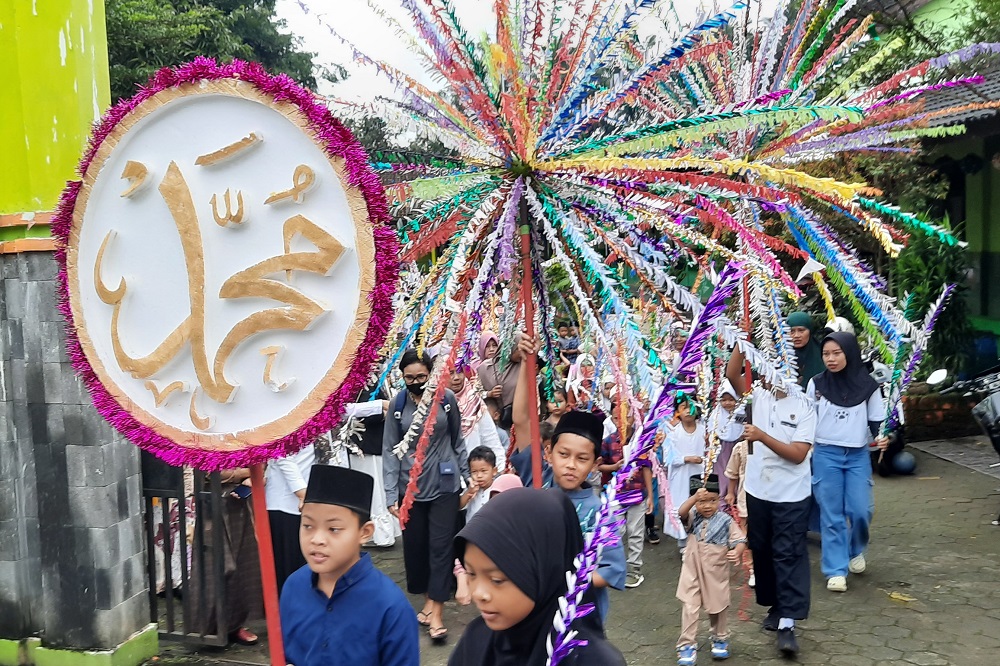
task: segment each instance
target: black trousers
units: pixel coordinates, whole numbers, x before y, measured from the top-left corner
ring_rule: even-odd
[[[807,619],[810,605],[810,570],[806,538],[811,506],[811,497],[798,502],[780,503],[761,500],[747,493],[748,529],[748,546],[752,551],[756,584],[755,590],[757,603],[763,606],[773,607],[778,617],[802,620]]]
[[[402,532],[404,561],[408,593],[425,594],[433,601],[444,603],[451,598],[455,557],[453,543],[456,531],[459,508],[459,492],[443,495],[431,501],[414,501],[410,509],[408,522]]]
[[[271,532],[277,582],[279,596],[286,579],[297,570],[306,564],[300,545],[299,536],[301,516],[289,514],[283,511],[269,510],[268,516]]]

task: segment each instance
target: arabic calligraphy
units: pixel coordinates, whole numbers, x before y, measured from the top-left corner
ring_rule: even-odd
[[[346,249],[333,235],[302,215],[291,215],[282,225],[283,253],[263,260],[233,274],[224,281],[218,293],[220,299],[268,298],[284,305],[260,310],[241,319],[226,333],[214,354],[210,354],[206,337],[206,251],[197,211],[191,189],[176,161],[171,160],[157,189],[166,205],[180,240],[187,277],[187,315],[149,354],[134,356],[127,351],[120,330],[122,311],[129,289],[129,282],[122,275],[113,289],[105,280],[105,255],[117,235],[113,229],[106,234],[97,253],[94,268],[95,291],[102,302],[112,307],[110,333],[114,357],[121,369],[137,379],[150,379],[162,370],[188,346],[198,384],[192,391],[188,410],[191,423],[200,430],[210,429],[213,419],[199,411],[196,402],[201,394],[221,405],[233,400],[239,386],[226,376],[226,363],[242,344],[254,335],[271,330],[305,331],[329,310],[290,285],[293,273],[299,271],[327,277]],[[245,219],[243,191],[237,190],[235,214],[231,194],[228,188],[222,198],[226,213],[220,215],[217,194],[210,201],[214,219],[219,226],[240,225]],[[285,192],[271,195],[265,204],[288,198],[298,203],[315,181],[313,169],[299,164],[293,175],[293,187]],[[278,382],[273,379],[274,365],[281,347],[271,346],[260,350],[265,357],[264,382],[273,391],[283,391],[293,380]],[[143,385],[153,394],[156,407],[163,405],[171,394],[187,390],[182,381],[171,382],[161,392],[151,380]],[[210,154],[208,164],[224,159],[258,141],[257,135],[252,133],[247,139]],[[143,164],[129,161],[133,182],[128,192],[134,191],[149,172]],[[307,251],[292,250],[293,240],[299,237],[307,241],[316,249]],[[274,276],[284,273],[284,282]],[[226,151],[225,156],[212,158]]]

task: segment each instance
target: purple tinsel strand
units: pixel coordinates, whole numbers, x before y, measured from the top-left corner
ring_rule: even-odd
[[[933,58],[928,61],[929,66],[938,69],[943,69],[954,63],[963,63],[979,55],[986,54],[995,54],[1000,53],[1000,43],[976,43],[950,53]]]
[[[926,93],[964,85],[979,85],[985,82],[985,78],[979,74],[974,76],[959,78],[960,79],[920,87],[900,94],[874,104],[868,107],[867,112],[870,112],[878,108],[889,105],[898,101],[901,101]]]
[[[514,240],[517,235],[517,219],[519,212],[519,207],[524,191],[524,177],[518,177],[509,196],[501,222],[502,226],[499,255],[497,263],[497,271],[504,279],[509,281],[513,274],[513,269],[517,262],[514,249]]]

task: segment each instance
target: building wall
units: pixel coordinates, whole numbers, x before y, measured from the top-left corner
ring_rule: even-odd
[[[115,647],[149,622],[138,449],[113,431],[93,406],[88,393],[71,368],[65,352],[64,323],[56,308],[56,264],[51,253],[24,253],[0,256],[0,372],[3,382],[0,401],[0,582],[0,638],[19,638],[40,633],[46,646],[84,648]]]
[[[149,622],[138,449],[113,432],[96,411],[65,355],[64,323],[56,307],[57,265],[51,251],[20,252],[4,233],[28,234],[31,222],[54,208],[66,181],[72,178],[92,125],[109,103],[108,71],[103,0],[0,0],[0,240],[0,638],[17,639],[39,634],[47,647],[110,648],[118,645]]]

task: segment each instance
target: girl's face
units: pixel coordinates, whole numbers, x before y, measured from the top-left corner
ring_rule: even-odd
[[[470,542],[466,547],[464,557],[464,565],[468,578],[470,593],[486,624],[492,631],[504,631],[516,625],[526,618],[535,607],[535,602],[517,587],[480,548]]]
[[[560,391],[556,391],[553,397],[553,401],[547,401],[547,407],[549,414],[557,417],[561,417],[565,413],[567,404],[565,392]]]
[[[686,424],[690,424],[696,422],[696,417],[691,414],[690,406],[686,401],[678,405],[676,409],[678,415],[681,421]]]
[[[492,339],[487,342],[485,349],[486,359],[491,359],[495,358],[499,350],[499,343],[495,340]]]
[[[843,370],[847,364],[846,356],[839,344],[832,340],[828,340],[823,346],[822,357],[825,365],[828,370],[835,373]]]
[[[736,405],[736,401],[733,397],[728,394],[724,394],[720,399],[720,404],[725,411],[730,412],[734,410]]]

